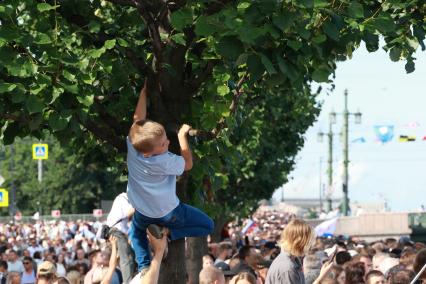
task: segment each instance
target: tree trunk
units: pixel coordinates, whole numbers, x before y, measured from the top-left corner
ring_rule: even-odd
[[[211,241],[214,242],[219,242],[222,240],[221,238],[223,226],[227,223],[227,219],[226,221],[223,215],[216,217],[214,221],[215,225],[214,231],[213,232],[211,236]]]
[[[166,259],[162,262],[161,267],[159,280],[158,284],[186,284],[186,270],[184,258],[185,254],[185,239],[180,239],[170,242],[168,248],[168,253]]]
[[[199,284],[199,274],[202,268],[202,256],[208,253],[207,237],[200,237],[198,238],[187,238],[186,259],[187,270],[188,278],[188,284]]]

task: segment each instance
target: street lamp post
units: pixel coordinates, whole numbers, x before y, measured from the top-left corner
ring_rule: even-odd
[[[348,216],[349,212],[349,205],[348,188],[349,174],[348,170],[349,166],[349,140],[348,136],[349,132],[349,116],[354,115],[356,124],[361,124],[361,118],[362,114],[358,111],[355,113],[350,113],[348,109],[348,92],[345,88],[344,95],[343,128],[342,132],[343,134],[343,178],[342,187],[343,195],[342,212],[344,216]]]
[[[346,89],[344,92],[344,109],[342,114],[343,116],[343,127],[342,131],[343,139],[343,176],[342,189],[343,193],[342,212],[346,217],[349,212],[348,182],[349,178],[349,171],[348,173],[349,161],[349,116],[354,115],[356,124],[360,124],[362,114],[358,111],[354,113],[349,112],[348,107],[348,92]],[[332,204],[331,195],[333,183],[333,137],[332,124],[336,123],[336,115],[340,113],[332,111],[329,117],[329,132],[326,134],[322,132],[318,133],[319,140],[322,140],[322,136],[327,135],[328,137],[328,190],[327,195],[328,211],[332,210]]]

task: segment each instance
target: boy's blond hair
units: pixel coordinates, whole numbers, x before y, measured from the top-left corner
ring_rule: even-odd
[[[165,130],[163,126],[156,122],[149,120],[140,120],[135,122],[134,122],[130,129],[129,136],[131,143],[135,149],[139,152],[143,154],[153,152],[156,142],[160,138],[165,134]]]
[[[287,224],[282,233],[280,242],[281,248],[290,254],[299,257],[304,255],[312,246],[315,240],[315,233],[311,226],[302,220],[296,219]]]

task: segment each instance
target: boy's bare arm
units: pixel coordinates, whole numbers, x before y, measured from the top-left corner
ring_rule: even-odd
[[[133,118],[133,122],[146,119],[146,99],[148,90],[147,85],[147,81],[145,78],[145,81],[143,89],[141,90],[137,105],[136,106]]]
[[[178,139],[180,146],[181,150],[181,154],[185,161],[185,165],[184,169],[185,171],[189,171],[193,167],[193,163],[191,150],[188,141],[187,137],[188,133],[191,128],[188,124],[184,124],[180,129],[178,133]]]

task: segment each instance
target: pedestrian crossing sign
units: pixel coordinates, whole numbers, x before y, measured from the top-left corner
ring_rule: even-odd
[[[8,191],[6,189],[0,188],[0,207],[7,207],[9,206]]]
[[[48,144],[33,144],[32,147],[33,159],[39,160],[43,160],[48,159]]]

